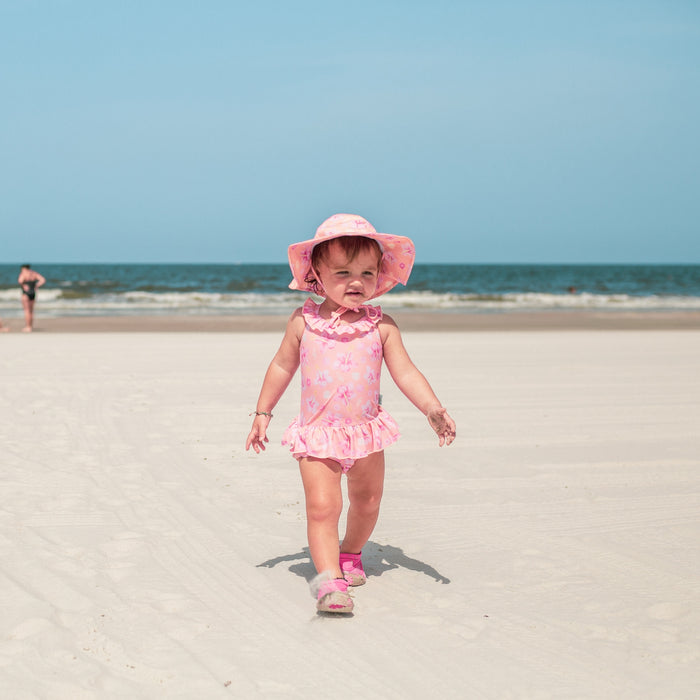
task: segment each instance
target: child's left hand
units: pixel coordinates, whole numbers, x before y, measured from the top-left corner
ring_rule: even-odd
[[[454,421],[443,407],[430,409],[427,414],[428,421],[439,437],[439,446],[450,445],[454,440],[456,436],[456,425]]]

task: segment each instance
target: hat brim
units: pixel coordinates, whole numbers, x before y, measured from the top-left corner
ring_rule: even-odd
[[[404,236],[375,232],[364,232],[360,234],[351,234],[347,232],[339,232],[338,234],[325,237],[320,240],[316,238],[290,245],[288,249],[288,257],[293,279],[289,285],[290,289],[309,292],[315,291],[311,285],[306,282],[311,268],[311,259],[313,248],[321,242],[348,235],[360,235],[377,241],[382,249],[382,258],[375,292],[371,298],[375,298],[389,291],[398,284],[405,285],[409,279],[415,259],[415,248],[411,239]]]

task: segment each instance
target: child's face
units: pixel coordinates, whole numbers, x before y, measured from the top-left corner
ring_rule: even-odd
[[[337,243],[331,242],[324,260],[319,263],[317,271],[327,300],[333,303],[337,307],[344,306],[350,308],[356,308],[372,298],[376,289],[380,261],[378,253],[373,250],[360,251],[352,261],[348,260],[346,254]]]

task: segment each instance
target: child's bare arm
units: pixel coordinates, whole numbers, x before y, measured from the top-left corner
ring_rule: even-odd
[[[267,370],[256,406],[255,415],[252,426],[246,441],[246,451],[252,446],[256,454],[265,450],[265,444],[268,440],[266,433],[272,415],[272,411],[288,386],[299,365],[299,344],[303,327],[303,318],[297,310],[290,318],[281,344]]]
[[[384,316],[381,326],[383,339],[384,357],[385,362],[394,381],[401,391],[428,419],[431,426],[439,437],[439,445],[450,445],[456,437],[456,425],[438,399],[428,381],[411,360],[405,348],[398,328],[390,317]]]

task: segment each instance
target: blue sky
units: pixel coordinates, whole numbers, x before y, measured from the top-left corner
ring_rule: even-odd
[[[411,1],[299,2],[172,1],[0,0],[0,240],[0,262],[284,262],[289,243],[311,237],[320,222],[335,211],[363,214],[381,230],[408,235],[417,243],[418,262],[700,262],[700,4],[696,0],[620,1]]]

